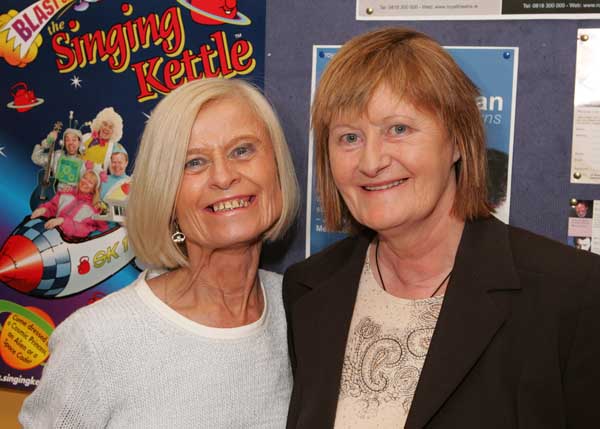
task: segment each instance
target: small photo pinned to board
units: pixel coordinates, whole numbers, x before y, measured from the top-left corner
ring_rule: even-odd
[[[572,198],[570,202],[568,225],[568,237],[567,242],[570,246],[575,247],[581,250],[600,254],[600,200],[585,200]]]

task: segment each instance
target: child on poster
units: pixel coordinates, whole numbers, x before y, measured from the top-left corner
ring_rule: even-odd
[[[32,219],[42,216],[51,217],[45,224],[46,229],[51,229],[60,226],[63,232],[68,236],[78,238],[82,238],[87,236],[94,231],[107,229],[107,223],[96,220],[92,217],[98,213],[100,179],[98,174],[92,170],[88,170],[83,175],[78,184],[77,190],[72,192],[58,192],[50,201],[39,206],[31,215]]]

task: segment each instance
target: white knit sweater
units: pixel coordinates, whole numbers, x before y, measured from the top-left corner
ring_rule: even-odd
[[[40,384],[24,403],[19,419],[25,428],[255,428],[284,428],[292,384],[291,372],[288,360],[285,317],[282,302],[281,275],[261,270],[259,274],[265,298],[265,310],[259,320],[243,327],[226,329],[202,326],[180,315],[155,296],[146,284],[146,271],[131,285],[90,306],[80,309],[58,326],[50,340],[51,356],[44,370]]]

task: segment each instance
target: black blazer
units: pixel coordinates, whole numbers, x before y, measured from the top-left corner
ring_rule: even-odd
[[[405,428],[565,428],[600,428],[600,256],[574,249],[490,218],[469,223],[465,227],[456,258],[455,265],[407,420]],[[334,423],[345,348],[360,276],[371,236],[364,234],[341,241],[322,252],[289,268],[284,277],[284,300],[287,314],[294,383],[287,428],[332,428]]]

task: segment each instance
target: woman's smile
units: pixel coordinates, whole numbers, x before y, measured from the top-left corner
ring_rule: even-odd
[[[456,183],[453,164],[459,159],[459,151],[448,137],[444,126],[434,114],[420,109],[410,102],[397,97],[389,87],[383,85],[376,89],[363,115],[340,115],[331,122],[328,147],[332,175],[336,185],[352,216],[360,223],[376,231],[395,229],[413,228],[415,224],[426,222],[433,213],[448,213],[453,203]]]
[[[206,207],[206,210],[214,214],[232,214],[239,211],[250,207],[255,200],[255,195],[246,196],[234,197],[218,201]]]
[[[183,176],[176,205],[176,214],[179,224],[187,238],[188,252],[190,247],[219,248],[235,247],[241,244],[255,241],[273,225],[281,214],[282,202],[277,176],[277,169],[272,143],[267,129],[252,109],[240,107],[241,99],[231,97],[211,102],[210,106],[200,110],[192,127]]]
[[[400,185],[404,183],[408,180],[408,178],[404,178],[404,179],[395,180],[377,184],[363,185],[362,188],[367,191],[371,192],[378,191],[383,191],[398,187]]]

